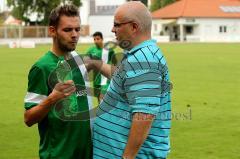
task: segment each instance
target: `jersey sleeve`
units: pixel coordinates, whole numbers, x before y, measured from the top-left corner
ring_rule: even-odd
[[[28,86],[26,95],[24,99],[24,105],[25,109],[29,109],[38,104],[42,101],[47,98],[48,94],[48,85],[47,83],[48,77],[46,77],[46,75],[43,70],[36,66],[33,66],[30,71],[28,77]]]
[[[130,112],[134,113],[138,113],[136,112],[143,113],[157,115],[159,111],[161,106],[162,86],[162,78],[158,71],[157,70],[153,70],[149,69],[151,70],[142,70],[138,73],[133,73],[128,75],[128,77],[127,77],[124,85],[126,93],[127,100],[130,106],[132,111]]]
[[[87,56],[92,57],[94,55],[93,51],[93,47],[92,47],[88,48],[88,49],[86,53]]]
[[[92,54],[91,53],[91,48],[88,48],[87,52],[85,53],[88,55]]]

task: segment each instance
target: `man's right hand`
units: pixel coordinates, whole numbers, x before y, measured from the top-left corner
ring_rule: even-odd
[[[92,71],[90,70],[94,69],[94,60],[87,56],[86,55],[83,59],[85,67],[86,67],[87,71]]]
[[[117,68],[113,65],[112,65],[105,63],[101,60],[95,60],[88,57],[84,57],[83,59],[85,66],[87,69],[89,71],[93,69],[94,70],[101,73],[103,75],[109,79],[110,79],[112,75],[116,69]]]
[[[76,88],[73,81],[71,80],[69,80],[64,83],[57,83],[54,88],[52,92],[49,96],[50,96],[56,99],[57,100],[59,100],[71,95],[72,93],[76,91]]]
[[[76,89],[72,80],[70,80],[63,83],[57,83],[54,88],[50,95],[47,98],[37,105],[25,111],[24,116],[24,120],[27,126],[31,126],[36,123],[40,122],[48,113],[51,109],[54,104],[55,103],[64,98],[71,95]]]

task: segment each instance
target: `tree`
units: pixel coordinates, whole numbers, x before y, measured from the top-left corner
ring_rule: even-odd
[[[126,0],[129,1],[140,1],[146,6],[148,6],[148,0]]]
[[[177,0],[164,0],[163,2],[163,6],[161,7],[164,7],[175,2]]]
[[[3,24],[4,20],[4,16],[1,12],[0,14],[0,26]]]
[[[153,4],[152,2],[150,9],[151,11],[155,11],[156,10],[164,7],[175,2],[177,0],[153,0]]]
[[[79,7],[80,5],[81,7],[81,0],[7,0],[8,7],[9,6],[13,6],[12,15],[18,19],[25,21],[27,23],[31,22],[30,21],[30,16],[32,13],[36,13],[38,18],[37,19],[37,23],[45,25],[48,24],[48,17],[52,9],[62,3],[64,4],[66,3],[70,3],[74,4]]]
[[[148,6],[148,0],[141,0],[142,3],[146,5],[145,6],[149,7]]]
[[[153,1],[152,2],[152,3],[150,7],[150,10],[153,11],[158,10],[156,9],[162,8],[162,2],[161,4],[162,0],[155,0]]]

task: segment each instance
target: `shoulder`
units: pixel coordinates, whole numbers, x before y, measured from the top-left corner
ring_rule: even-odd
[[[158,63],[165,63],[165,60],[162,52],[160,48],[156,45],[148,45],[143,47],[139,49],[138,50],[138,51],[134,53],[134,56],[135,60],[143,62]]]
[[[46,53],[35,62],[32,66],[29,73],[30,73],[30,74],[34,72],[37,73],[49,74],[52,70],[56,68],[57,63],[56,58],[55,60],[49,52],[48,52]]]
[[[94,46],[92,46],[88,48],[87,53],[91,53],[90,52],[96,49],[96,47]]]
[[[51,61],[52,61],[50,56],[49,55],[48,51],[47,53],[46,53],[37,60],[34,64],[34,66],[36,66],[40,68],[44,66],[45,65],[46,65]]]
[[[38,76],[38,75],[43,73],[41,72],[43,72],[41,67],[37,66],[37,64],[34,64],[31,68],[29,72],[29,76]]]
[[[129,54],[126,60],[126,62],[124,62],[124,70],[125,70],[130,73],[135,75],[139,73],[142,74],[143,74],[150,71],[155,71],[159,70],[159,65],[165,63],[162,61],[163,57],[161,58],[162,55],[159,47],[150,45],[148,45],[143,47],[142,47],[137,50],[136,51]]]

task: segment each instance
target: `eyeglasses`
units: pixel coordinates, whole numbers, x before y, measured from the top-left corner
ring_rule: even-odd
[[[129,22],[117,23],[115,21],[113,26],[117,28],[121,27],[121,26],[129,23],[133,23],[133,21],[127,21]]]

